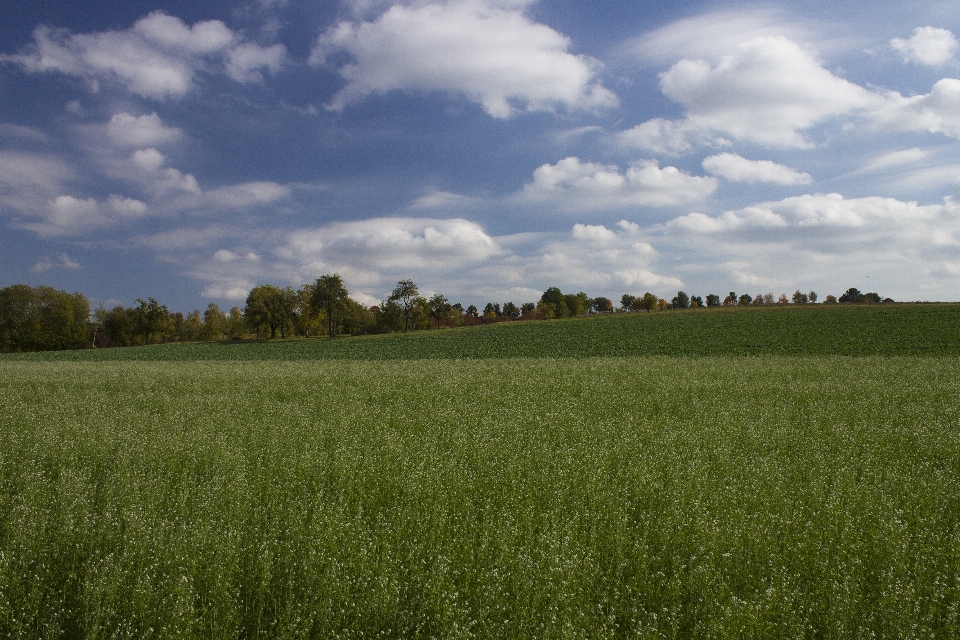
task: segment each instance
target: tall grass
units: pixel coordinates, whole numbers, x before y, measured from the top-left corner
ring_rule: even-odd
[[[17,638],[328,637],[955,637],[960,631],[960,396],[957,358],[714,357],[208,363],[0,363],[0,635]]]

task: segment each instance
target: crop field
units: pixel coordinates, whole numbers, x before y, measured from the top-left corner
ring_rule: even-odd
[[[960,315],[956,306],[849,310],[674,314],[504,325],[418,335],[240,344],[188,345],[0,357],[0,636],[15,638],[356,638],[957,637],[960,632]],[[670,350],[668,335],[697,345]]]

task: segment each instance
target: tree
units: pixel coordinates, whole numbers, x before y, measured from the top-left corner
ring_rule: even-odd
[[[766,305],[770,305],[774,304],[775,300],[774,296],[772,292],[768,292],[763,295],[763,303]]]
[[[720,306],[721,302],[719,296],[715,294],[708,294],[706,298],[706,307],[715,307]]]
[[[660,300],[657,295],[647,292],[635,301],[636,306],[639,311],[641,309],[650,312],[657,308]]]
[[[521,313],[520,308],[511,301],[504,304],[502,313],[504,317],[509,318],[513,320],[519,319]]]
[[[731,305],[736,305],[738,302],[738,296],[734,291],[730,291],[728,295],[729,299],[732,301]]]
[[[522,303],[521,310],[521,318],[527,318],[531,317],[534,313],[536,309],[536,305],[532,302]]]
[[[270,284],[256,286],[247,297],[243,315],[248,325],[259,334],[259,328],[266,324],[270,329],[270,338],[274,340],[278,327],[281,333],[281,338],[285,338],[285,329],[292,324],[295,318],[296,295],[290,287],[282,289]]]
[[[740,305],[751,305],[753,298],[748,294],[741,294],[738,299],[737,304]]]
[[[839,297],[838,302],[846,304],[861,304],[865,302],[865,296],[856,288],[852,287]]]
[[[836,304],[838,303],[838,299],[833,295],[832,294],[828,294],[824,300],[824,304]]]
[[[90,339],[89,312],[89,302],[82,294],[56,290],[51,287],[43,286],[32,288],[27,285],[19,284],[0,289],[0,351],[28,351],[82,348]]]
[[[230,310],[227,320],[227,332],[230,339],[237,340],[242,339],[247,335],[246,326],[241,309],[237,306],[233,306]]]
[[[705,305],[702,297],[698,296],[691,296],[690,301],[690,308],[701,308]]]
[[[466,308],[465,315],[472,318],[479,318],[479,310],[475,305],[471,304]]]
[[[792,296],[792,302],[795,304],[807,304],[809,300],[807,294],[803,293],[797,289]]]
[[[688,295],[683,291],[678,291],[676,296],[671,300],[671,306],[675,309],[685,309],[689,308],[690,304],[690,299]]]
[[[789,304],[789,300],[784,292],[779,297],[777,301],[778,304],[783,305]]]
[[[566,302],[566,298],[559,288],[555,287],[549,287],[542,295],[538,307],[544,318],[548,319],[553,318],[564,318],[569,316],[570,311]]]
[[[483,315],[484,319],[488,321],[492,321],[496,319],[500,314],[499,305],[495,305],[489,301],[484,308]]]
[[[883,301],[880,295],[874,292],[869,292],[864,295],[864,302],[868,304],[879,304]]]
[[[753,299],[752,304],[755,305],[763,305],[764,303],[764,296],[762,293],[758,293]]]
[[[225,315],[215,303],[209,303],[203,315],[203,339],[211,341],[216,340],[220,340],[227,331],[227,319]]]
[[[404,327],[405,332],[409,330],[409,326],[410,314],[414,307],[416,299],[419,295],[418,287],[411,279],[399,280],[397,285],[392,292],[388,300],[397,303],[403,311]]]
[[[133,317],[135,329],[143,338],[144,344],[150,344],[151,336],[164,333],[172,330],[173,326],[167,306],[158,304],[156,299],[150,297],[145,301],[139,297],[136,301],[139,305],[133,309]]]
[[[598,313],[609,313],[613,311],[613,304],[611,300],[605,297],[600,296],[593,299],[593,309]]]
[[[625,311],[629,311],[633,308],[633,304],[636,299],[636,297],[629,294],[623,294],[621,297],[621,310]]]
[[[811,291],[807,293],[808,301],[812,304],[817,302],[818,297],[816,292],[811,290]]]
[[[349,298],[348,292],[343,284],[341,276],[337,273],[320,276],[314,283],[310,301],[310,306],[314,313],[322,309],[326,315],[329,337],[335,337],[340,318],[343,313],[346,303]]]
[[[429,299],[428,304],[430,315],[436,322],[438,330],[441,326],[441,323],[449,317],[453,309],[446,297],[440,294],[436,294]]]

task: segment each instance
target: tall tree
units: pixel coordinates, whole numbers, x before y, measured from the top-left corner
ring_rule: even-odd
[[[417,286],[412,279],[399,280],[397,285],[392,292],[388,300],[395,302],[402,308],[404,320],[404,331],[409,331],[409,321],[411,312],[416,304],[416,300],[419,296],[419,291]]]
[[[82,294],[56,290],[51,287],[43,286],[32,288],[27,285],[19,284],[0,289],[0,351],[27,351],[80,348],[88,342],[90,334],[89,317],[89,302]]]
[[[138,306],[133,308],[133,319],[136,330],[143,338],[144,344],[150,344],[152,335],[166,333],[173,329],[173,325],[168,308],[164,305],[159,304],[155,298],[150,297],[146,300],[137,298]]]
[[[684,309],[689,308],[690,304],[690,299],[688,295],[683,291],[678,291],[676,296],[671,300],[671,306],[675,309]]]
[[[295,317],[296,293],[289,287],[282,289],[270,284],[256,286],[248,296],[243,314],[246,321],[251,328],[259,331],[259,327],[265,325],[270,328],[270,339],[275,338],[277,329],[281,331],[281,338],[285,338],[285,329],[292,324]]]
[[[436,294],[429,299],[428,304],[431,317],[436,321],[438,330],[441,326],[441,323],[449,317],[453,309],[447,298],[441,294]]]
[[[322,275],[314,282],[311,300],[311,307],[315,310],[323,309],[326,314],[328,326],[328,337],[335,337],[339,319],[341,318],[349,296],[341,277],[338,273]]]

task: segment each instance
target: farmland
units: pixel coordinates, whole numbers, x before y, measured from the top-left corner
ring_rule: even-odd
[[[182,345],[4,356],[0,361],[0,634],[11,637],[868,637],[950,637],[960,633],[960,311],[954,306],[831,309],[659,314],[480,327],[470,330],[329,340]]]

